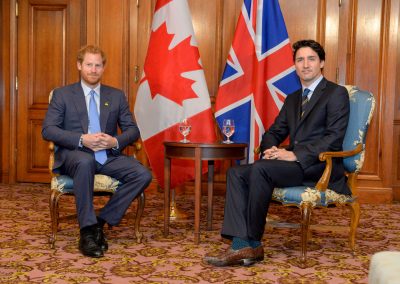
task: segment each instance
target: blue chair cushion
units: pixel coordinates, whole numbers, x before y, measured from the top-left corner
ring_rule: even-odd
[[[324,192],[318,191],[317,189],[305,186],[294,186],[296,187],[275,188],[273,192],[272,199],[285,205],[289,205],[300,206],[304,202],[311,202],[313,207],[326,207],[330,204],[344,204],[353,202],[355,198],[351,196],[347,195],[339,194],[332,190],[328,189]]]
[[[120,184],[118,180],[105,175],[97,174],[94,181],[94,192],[107,192],[114,193],[117,189]],[[58,176],[54,176],[51,181],[51,190],[55,190],[64,193],[73,193],[73,179],[66,175],[60,175]]]

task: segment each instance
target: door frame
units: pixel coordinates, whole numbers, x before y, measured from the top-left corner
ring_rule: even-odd
[[[0,83],[3,93],[0,104],[1,124],[1,133],[2,137],[1,144],[1,151],[0,155],[1,159],[1,182],[12,184],[16,183],[16,171],[17,167],[16,154],[17,150],[16,131],[17,126],[16,121],[17,92],[16,88],[17,82],[16,78],[17,74],[17,31],[16,0],[3,0],[0,5],[2,21],[1,46],[1,50],[3,61],[1,62],[3,71],[1,74]]]

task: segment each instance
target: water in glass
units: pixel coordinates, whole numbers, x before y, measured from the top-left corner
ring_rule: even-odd
[[[227,137],[227,140],[224,140],[223,143],[229,144],[234,142],[230,140],[230,137],[234,134],[235,130],[234,120],[232,119],[224,119],[223,121],[223,125],[222,130],[223,134]]]
[[[191,130],[191,126],[188,121],[187,119],[183,119],[179,124],[179,132],[185,137],[180,142],[186,143],[191,142],[185,138],[187,137],[185,136],[189,135],[189,134]]]

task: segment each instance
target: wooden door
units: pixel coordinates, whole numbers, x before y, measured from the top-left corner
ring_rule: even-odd
[[[107,55],[107,64],[105,72],[103,76],[102,83],[121,89],[126,93],[132,112],[135,98],[133,94],[136,93],[142,69],[142,64],[137,61],[143,62],[148,42],[148,21],[144,21],[144,25],[138,24],[138,19],[151,17],[151,8],[154,1],[147,0],[145,1],[129,0],[113,1],[111,6],[109,0],[86,0],[86,39],[88,44],[95,44],[101,47]],[[135,152],[139,160],[146,164],[147,158],[143,151],[136,152],[133,147],[128,147],[124,153],[131,155]],[[147,40],[142,40],[143,36]],[[147,45],[142,48],[143,44]]]
[[[54,88],[78,80],[79,76],[76,67],[76,54],[81,44],[81,22],[85,13],[80,0],[19,0],[19,5],[17,25],[18,29],[17,42],[18,47],[17,56],[17,74],[18,82],[16,114],[17,123],[16,162],[16,172],[17,182],[49,182],[48,161],[49,154],[47,142],[42,139],[41,132],[41,125],[47,109],[49,92]]]

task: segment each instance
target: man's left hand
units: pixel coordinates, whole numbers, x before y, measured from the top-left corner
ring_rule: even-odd
[[[99,134],[100,140],[100,142],[96,150],[102,150],[109,149],[113,148],[117,146],[117,140],[116,138],[105,133],[101,133]]]
[[[293,151],[287,151],[286,149],[280,148],[274,146],[264,151],[264,158],[267,159],[273,159],[287,161],[297,161],[297,158]]]

